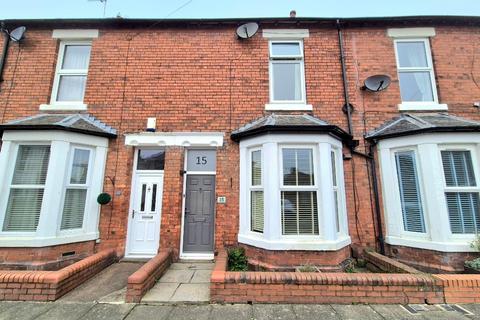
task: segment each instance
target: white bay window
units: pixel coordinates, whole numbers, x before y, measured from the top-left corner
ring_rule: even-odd
[[[22,246],[27,247],[37,247],[98,239],[99,206],[95,200],[103,188],[103,179],[108,142],[107,138],[62,131],[5,131],[2,138],[3,142],[0,154],[0,181],[8,182],[0,184],[0,222],[2,226],[0,237],[3,246],[8,247]]]
[[[239,242],[271,250],[337,250],[349,244],[343,178],[342,151],[342,143],[331,136],[308,134],[299,135],[289,134],[277,134],[250,138],[240,141],[240,229],[238,238]]]
[[[379,148],[387,232],[386,243],[447,252],[471,252],[470,244],[480,227],[480,214],[478,176],[480,144],[476,135],[467,133],[443,134],[439,133],[416,136],[399,137],[379,141]]]

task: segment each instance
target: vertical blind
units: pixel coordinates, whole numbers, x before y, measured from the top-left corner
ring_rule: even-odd
[[[411,232],[424,233],[426,232],[425,227],[423,209],[416,166],[415,153],[412,151],[407,151],[405,152],[399,152],[395,154],[399,187],[402,212],[403,218],[404,230]]]
[[[32,232],[36,231],[40,215],[50,154],[50,146],[38,145],[20,145],[18,151],[9,196],[5,218],[2,231]]]
[[[476,187],[476,181],[470,151],[441,151],[446,186],[446,190],[445,194],[449,217],[451,232],[455,234],[466,234],[477,233],[480,228],[479,203],[479,196],[478,192],[470,192],[469,188]],[[457,190],[465,187],[465,191]]]
[[[282,233],[285,235],[315,235],[319,234],[318,221],[317,196],[317,192],[310,190],[304,190],[308,187],[314,187],[313,149],[304,148],[300,149],[287,148],[282,149],[283,175],[283,185],[281,193],[281,207]]]
[[[75,148],[74,151],[69,183],[66,188],[64,204],[63,208],[61,225],[60,230],[74,229],[78,229],[83,227],[84,214],[87,195],[87,183],[90,154],[90,150],[81,149]]]
[[[263,233],[264,223],[264,195],[262,187],[262,169],[261,165],[262,161],[261,156],[261,150],[256,150],[251,153],[251,189],[250,193],[251,201],[251,231],[259,232]]]

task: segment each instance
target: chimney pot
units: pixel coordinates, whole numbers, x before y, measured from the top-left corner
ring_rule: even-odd
[[[296,11],[295,10],[291,10],[290,13],[290,18],[295,18],[296,16]]]

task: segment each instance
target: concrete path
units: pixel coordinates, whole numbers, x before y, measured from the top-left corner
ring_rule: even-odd
[[[125,299],[127,280],[129,276],[141,267],[145,263],[141,262],[118,262],[120,263],[115,263],[101,271],[100,273],[59,299],[59,302],[96,302],[119,303],[124,303]]]
[[[480,319],[480,305],[463,305],[463,308],[475,314],[467,316],[455,311],[445,311],[436,306],[427,306],[429,310],[413,315],[409,313],[402,307],[398,305],[266,305],[257,304],[253,305],[210,305],[206,304],[200,305],[151,305],[86,303],[68,303],[64,302],[46,303],[20,302],[0,302],[0,320],[78,320],[82,319],[134,320],[156,319],[161,320],[205,320],[209,319],[218,320],[239,320],[296,319],[301,320],[305,319],[338,320],[381,320],[388,319],[411,320],[455,320]]]
[[[210,262],[197,262],[193,263],[187,262],[179,262],[171,265],[170,267],[151,290],[142,298],[142,303],[208,303],[210,296],[210,278],[214,263]]]

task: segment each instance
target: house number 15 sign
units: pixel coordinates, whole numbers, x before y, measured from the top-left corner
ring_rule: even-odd
[[[192,149],[187,151],[187,171],[216,171],[216,150],[208,150]]]

